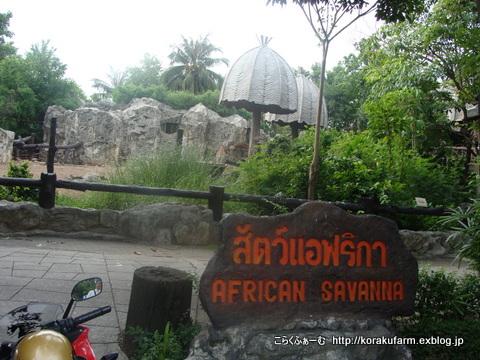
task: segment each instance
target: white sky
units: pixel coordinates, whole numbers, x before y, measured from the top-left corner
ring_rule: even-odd
[[[28,51],[32,45],[50,39],[50,45],[57,49],[56,54],[68,67],[66,76],[75,80],[89,96],[93,93],[91,78],[106,79],[111,67],[116,70],[123,70],[129,66],[138,66],[145,53],[155,55],[162,63],[164,69],[170,65],[167,55],[172,51],[171,45],[181,43],[181,35],[195,39],[209,34],[210,42],[224,52],[213,56],[227,58],[231,65],[245,52],[260,45],[256,36],[265,35],[273,38],[269,46],[284,58],[292,68],[301,66],[309,70],[314,62],[320,62],[321,52],[313,31],[299,8],[290,3],[285,7],[266,5],[267,0],[143,0],[129,1],[115,0],[1,0],[0,13],[11,11],[13,15],[9,28],[15,35],[11,39],[21,55]],[[360,20],[332,43],[329,54],[327,68],[331,68],[347,55],[354,51],[353,44],[374,31],[377,26],[373,17]],[[224,76],[229,70],[226,66],[214,69]]]

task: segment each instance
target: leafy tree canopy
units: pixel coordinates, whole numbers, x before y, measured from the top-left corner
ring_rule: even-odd
[[[340,130],[366,130],[365,117],[361,108],[369,93],[369,87],[365,80],[365,71],[361,59],[354,54],[345,57],[340,63],[327,73],[325,88],[325,96],[327,103],[330,127]]]
[[[133,67],[129,67],[126,71],[127,77],[126,83],[144,87],[154,86],[158,86],[162,84],[161,77],[162,67],[161,63],[158,58],[153,55],[146,53],[144,57],[140,62],[140,66]]]
[[[42,126],[46,110],[51,105],[61,105],[69,109],[73,109],[79,106],[85,97],[81,89],[73,80],[65,78],[66,67],[55,54],[56,49],[50,47],[49,41],[43,41],[39,44],[35,44],[24,56],[15,55],[15,51],[2,52],[2,44],[4,37],[0,35],[0,53],[8,55],[0,59],[0,127],[13,131],[18,135],[24,136],[34,133],[41,139],[42,135]],[[0,15],[0,31],[5,37],[14,35],[6,29],[12,13],[8,13],[5,17]]]
[[[377,20],[384,20],[388,22],[404,21],[412,19],[412,14],[417,14],[423,11],[429,1],[421,0],[379,0],[375,1],[355,0],[335,0],[342,8],[352,12],[357,9],[362,10],[367,7],[372,6],[376,9],[375,11]],[[301,5],[306,4],[317,6],[325,6],[332,2],[332,0],[292,0],[293,3]],[[277,3],[283,5],[287,4],[287,0],[268,0],[267,4],[270,3]]]
[[[469,0],[439,0],[435,5],[419,17],[419,21],[411,23],[407,22],[383,26],[378,32],[360,42],[360,56],[363,62],[366,82],[371,88],[369,98],[363,109],[368,113],[369,125],[376,134],[390,135],[405,132],[412,140],[412,144],[421,144],[426,149],[438,148],[438,144],[431,140],[439,140],[439,133],[447,134],[449,128],[446,115],[447,110],[455,106],[452,95],[459,98],[457,106],[464,107],[468,103],[475,104],[480,87],[478,70],[474,64],[480,60],[478,50],[480,43],[473,2]],[[395,108],[401,111],[394,112]]]
[[[6,37],[7,38],[13,37],[14,33],[8,30],[10,20],[12,16],[11,11],[6,13],[0,13],[0,61],[7,57],[12,55],[16,53],[16,48],[14,47],[12,42],[7,41]]]

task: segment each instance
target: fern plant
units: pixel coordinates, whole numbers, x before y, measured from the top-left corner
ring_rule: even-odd
[[[444,218],[440,220],[440,223],[449,227],[453,232],[447,240],[452,242],[458,251],[457,261],[465,258],[471,261],[470,265],[475,270],[480,272],[480,200],[476,199],[473,199],[471,204],[459,206],[452,210],[450,214]]]

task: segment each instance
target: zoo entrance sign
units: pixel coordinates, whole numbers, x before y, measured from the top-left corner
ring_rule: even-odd
[[[320,203],[306,203],[290,214],[271,217],[255,217],[243,214],[229,215],[221,221],[222,243],[207,266],[200,283],[200,299],[214,326],[220,328],[243,324],[265,324],[282,326],[293,321],[309,321],[332,316],[357,319],[366,318],[386,318],[397,315],[407,315],[413,313],[418,274],[417,261],[404,245],[395,222],[373,215],[352,215],[332,205]]]

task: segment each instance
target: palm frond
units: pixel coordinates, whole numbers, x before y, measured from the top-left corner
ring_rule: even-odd
[[[182,42],[178,45],[173,46],[173,50],[168,56],[171,62],[172,67],[165,72],[164,77],[165,83],[167,87],[173,90],[184,90],[192,92],[196,94],[216,89],[219,81],[223,78],[209,69],[210,67],[222,64],[228,65],[228,60],[224,58],[211,58],[212,54],[216,52],[221,52],[220,48],[218,48],[209,42],[208,35],[204,37],[200,36],[198,40],[188,39],[182,36]],[[181,65],[174,66],[176,63]]]

